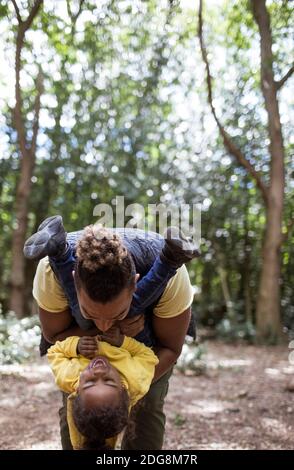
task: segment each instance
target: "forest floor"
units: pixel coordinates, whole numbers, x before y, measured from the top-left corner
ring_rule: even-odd
[[[203,374],[198,376],[183,375],[176,370],[170,382],[170,388],[165,407],[167,419],[164,449],[293,449],[294,445],[294,366],[288,362],[289,351],[286,346],[272,347],[261,347],[242,345],[230,345],[215,341],[208,341],[206,345],[205,363],[206,369]],[[61,400],[45,358],[25,365],[12,365],[0,366],[0,449],[60,449],[58,415],[58,410]]]

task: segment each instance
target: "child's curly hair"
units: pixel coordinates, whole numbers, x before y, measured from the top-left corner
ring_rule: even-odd
[[[129,412],[129,396],[125,388],[123,388],[120,396],[120,400],[117,406],[106,406],[89,409],[85,407],[79,395],[77,395],[73,401],[73,419],[78,430],[86,439],[83,449],[108,450],[109,448],[106,443],[106,439],[117,436],[128,424]]]
[[[135,276],[136,272],[133,260],[127,250],[118,234],[100,226],[90,225],[85,228],[82,236],[77,244],[76,251],[77,260],[76,267],[76,280],[77,288],[83,287],[92,300],[104,303],[112,300],[119,295],[122,290],[127,287],[132,288],[135,284]]]

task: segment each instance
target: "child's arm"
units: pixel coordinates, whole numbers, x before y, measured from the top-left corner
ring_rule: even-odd
[[[72,335],[63,341],[59,341],[49,348],[47,354],[48,360],[54,375],[57,386],[66,393],[71,393],[76,390],[80,372],[84,370],[87,365],[90,361],[86,358],[78,354],[77,349],[78,342],[80,338]]]
[[[145,369],[148,368],[148,369],[152,368],[153,369],[158,362],[158,358],[150,347],[145,346],[144,344],[139,342],[133,338],[125,336],[124,342],[121,347],[129,352],[135,364],[142,365]]]
[[[157,359],[154,353],[150,348],[139,342],[133,338],[123,335],[118,327],[114,326],[106,332],[101,335],[98,335],[98,337],[101,342],[99,342],[99,354],[106,355],[107,357],[108,351],[108,347],[105,351],[105,342],[111,345],[127,351],[133,359],[145,361],[149,362],[150,358],[152,362]]]
[[[148,392],[154,376],[155,368],[159,361],[152,349],[130,337],[126,337],[121,348],[128,351],[131,356],[126,374],[128,379],[131,402],[132,406]]]

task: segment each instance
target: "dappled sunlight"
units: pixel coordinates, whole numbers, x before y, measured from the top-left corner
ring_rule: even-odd
[[[0,399],[0,406],[4,408],[9,408],[14,409],[18,407],[22,404],[23,400],[21,396],[21,398],[16,397],[11,394],[8,396],[4,397]]]
[[[261,424],[263,428],[266,432],[271,434],[277,437],[282,438],[283,436],[287,436],[290,430],[288,426],[280,420],[271,418],[261,418]]]
[[[266,375],[270,376],[273,379],[279,379],[283,378],[282,372],[278,369],[274,368],[266,368],[264,371]]]
[[[202,448],[206,450],[238,450],[236,449],[243,450],[248,450],[248,448],[244,447],[243,448],[240,444],[232,442],[212,442]]]
[[[294,376],[294,366],[290,365],[292,366],[283,367],[282,369],[282,371],[285,375],[289,375]]]
[[[51,371],[49,366],[46,362],[42,363],[39,362],[38,364],[34,363],[24,364],[10,364],[0,365],[0,374],[10,375],[14,375],[17,377],[22,377],[32,381],[36,380],[39,381],[42,377],[46,378],[46,382],[48,379],[48,372],[51,377]],[[52,381],[54,384],[53,374],[52,376]],[[39,358],[36,360],[40,361]]]
[[[252,359],[229,359],[225,358],[219,359],[212,359],[208,358],[206,362],[208,368],[215,369],[221,368],[222,369],[231,369],[246,368],[252,365],[253,361]]]
[[[61,444],[60,444],[58,436],[57,437],[56,442],[52,441],[52,439],[50,439],[38,442],[34,444],[30,447],[25,447],[24,450],[61,450]]]
[[[57,392],[55,393],[58,393],[55,386],[51,383],[47,381],[45,382],[41,382],[33,385],[32,388],[32,393],[36,396],[44,396],[44,392],[48,393],[49,392],[53,391],[53,390]]]
[[[193,400],[192,402],[184,407],[184,411],[190,414],[194,414],[198,415],[207,416],[214,414],[220,413],[225,410],[226,406],[225,402],[220,401],[216,400]]]

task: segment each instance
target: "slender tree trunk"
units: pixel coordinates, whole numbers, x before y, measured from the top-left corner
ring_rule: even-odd
[[[250,281],[251,281],[251,260],[252,246],[251,241],[249,235],[249,217],[250,197],[249,193],[246,203],[244,226],[245,235],[244,236],[244,258],[242,270],[242,279],[244,300],[245,314],[246,321],[253,324],[253,314],[252,297]]]
[[[12,0],[15,9],[18,25],[16,40],[15,67],[15,94],[14,123],[17,132],[20,160],[20,175],[17,184],[15,204],[15,227],[12,236],[12,259],[10,284],[11,288],[10,297],[10,309],[15,312],[18,317],[25,316],[25,261],[23,255],[23,247],[26,235],[29,199],[31,191],[31,180],[33,173],[35,162],[36,145],[39,126],[40,99],[43,89],[43,76],[40,68],[36,81],[37,94],[34,105],[34,119],[32,127],[32,138],[29,142],[26,135],[25,123],[25,119],[22,112],[22,96],[20,82],[20,76],[22,64],[21,56],[25,38],[25,34],[30,27],[39,10],[43,0],[35,0],[26,20],[22,20],[16,0]]]
[[[239,271],[241,275],[239,295],[238,294],[239,299],[244,299],[244,304],[245,318],[247,322],[253,323],[252,306],[252,299],[250,282],[251,278],[251,248],[249,238],[247,232],[247,228],[245,228],[246,232],[244,242],[244,258],[240,266]]]
[[[227,276],[227,271],[221,266],[220,265],[217,269],[220,278],[222,290],[226,306],[227,314],[228,318],[232,321],[235,321],[235,314],[233,306],[233,301],[232,303]]]
[[[284,151],[276,84],[274,80],[273,68],[272,39],[269,14],[266,8],[265,0],[251,0],[255,20],[258,26],[260,35],[261,67],[261,86],[268,118],[268,130],[270,142],[269,149],[271,157],[271,168],[270,183],[266,211],[266,225],[263,248],[263,259],[258,296],[256,314],[258,339],[276,342],[281,335],[280,296],[281,261],[282,226],[284,191]]]
[[[280,220],[282,209],[278,206],[271,204],[267,211],[267,224],[265,234],[263,249],[263,258],[257,302],[256,315],[257,339],[260,341],[266,340],[274,343],[278,341],[282,331],[280,313],[280,298],[281,256],[280,252],[281,242],[281,229]]]
[[[28,154],[22,158],[21,173],[17,189],[15,205],[16,227],[14,230],[12,240],[12,255],[11,278],[11,292],[10,309],[14,311],[19,318],[25,315],[24,308],[25,278],[25,261],[23,255],[23,247],[26,235],[27,228],[28,206],[28,202],[31,190],[31,180],[34,163],[34,157]]]
[[[227,315],[229,319],[233,322],[235,321],[235,315],[234,304],[232,300],[228,279],[227,272],[225,264],[225,258],[219,245],[217,242],[213,242],[213,246],[215,251],[217,262],[218,264],[217,269],[220,279],[221,286],[226,307]]]

